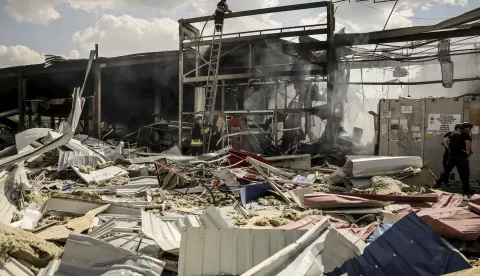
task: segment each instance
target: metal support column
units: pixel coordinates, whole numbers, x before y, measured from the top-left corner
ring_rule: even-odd
[[[337,126],[335,117],[334,96],[335,75],[336,65],[334,33],[335,29],[334,6],[333,2],[328,2],[327,11],[327,99],[328,111],[326,131],[326,142],[331,145],[335,145],[338,127]]]
[[[162,96],[162,89],[160,89],[160,85],[155,80],[154,87],[154,93],[155,93],[154,97],[155,101],[154,106],[154,121],[155,123],[160,122],[161,118],[161,114]]]
[[[225,88],[226,90],[225,85],[225,80],[222,80],[222,84],[221,97],[221,113],[224,113],[225,109]]]
[[[88,97],[87,99],[86,97],[83,109],[83,113],[84,129],[84,133],[88,135],[92,135],[92,133],[90,131],[90,115],[91,101]],[[52,122],[55,124],[55,121]]]
[[[55,129],[55,117],[54,116],[50,116],[50,127],[51,129]]]
[[[241,87],[237,85],[237,110],[244,110],[244,103],[245,87]]]
[[[96,44],[95,47],[96,55],[96,59],[94,73],[94,110],[93,127],[94,137],[101,139],[101,70],[99,61],[99,57],[98,44]]]
[[[180,36],[179,43],[179,86],[178,95],[179,99],[178,106],[178,146],[180,150],[181,153],[182,151],[182,147],[183,125],[183,77],[184,79],[183,64],[184,60],[183,45],[184,34],[183,27],[183,20],[179,20],[179,38]]]
[[[23,78],[23,74],[22,71],[18,71],[18,83],[17,81],[18,87],[18,105],[19,111],[18,132],[22,132],[25,128],[25,122],[26,108],[25,104],[26,98],[26,79]]]

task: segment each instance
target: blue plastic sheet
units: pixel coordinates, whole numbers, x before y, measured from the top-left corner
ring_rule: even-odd
[[[328,276],[339,276],[346,273],[350,276],[358,276],[362,275],[375,276],[401,276],[405,275],[412,276],[436,276],[455,272],[466,269],[471,268],[470,264],[458,253],[452,250],[446,246],[435,232],[413,212],[412,212],[396,223],[387,231],[368,246],[360,257],[354,258],[347,261],[340,267],[331,272],[325,274]]]
[[[261,183],[259,184],[255,184],[246,186],[241,188],[240,193],[241,201],[244,208],[245,208],[248,202],[264,196],[270,195],[270,191],[272,190],[272,186],[267,183]]]

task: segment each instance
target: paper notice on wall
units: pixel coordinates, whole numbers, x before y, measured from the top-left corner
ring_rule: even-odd
[[[413,142],[420,142],[421,140],[421,132],[413,132]]]
[[[381,135],[386,135],[388,132],[388,125],[384,124],[382,124],[381,127]]]
[[[412,106],[401,106],[401,113],[404,114],[410,114],[414,111],[413,110]]]
[[[479,134],[479,126],[473,126],[471,133],[472,131],[472,134]]]
[[[428,124],[427,133],[433,135],[442,135],[446,133],[454,130],[455,125],[461,123],[462,114],[429,114],[428,120]]]
[[[409,125],[401,125],[402,127],[403,132],[408,132],[409,131],[408,126]]]
[[[411,127],[411,131],[414,132],[420,132],[420,126],[416,126],[414,125]]]
[[[387,119],[391,118],[391,111],[382,111],[381,114],[381,118],[383,119]]]
[[[391,125],[399,125],[399,122],[401,122],[397,119],[392,119],[391,121]]]
[[[408,120],[406,119],[400,119],[400,125],[408,125]]]

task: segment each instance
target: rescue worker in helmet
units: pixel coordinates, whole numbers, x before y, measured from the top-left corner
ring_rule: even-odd
[[[224,18],[225,13],[228,12],[232,12],[229,8],[227,2],[226,4],[226,0],[222,0],[217,4],[217,8],[215,14],[215,28],[216,32],[222,32],[223,28]]]
[[[195,156],[203,154],[203,143],[202,126],[201,128],[202,121],[202,117],[198,116],[195,121],[192,131],[191,149],[191,153],[194,157]]]

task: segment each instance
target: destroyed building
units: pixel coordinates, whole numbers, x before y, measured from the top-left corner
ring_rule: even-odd
[[[480,234],[480,197],[460,194],[461,185],[452,179],[447,186],[435,189],[441,138],[454,124],[467,119],[476,123],[477,98],[470,96],[447,99],[382,99],[375,110],[365,110],[376,130],[369,147],[362,147],[363,128],[344,130],[345,121],[353,122],[348,113],[353,70],[378,57],[374,52],[396,52],[397,48],[383,45],[359,55],[356,45],[419,41],[431,45],[444,38],[480,35],[480,28],[473,22],[480,19],[478,9],[432,26],[404,28],[361,34],[347,34],[335,31],[334,2],[312,2],[303,4],[237,12],[226,15],[226,19],[252,15],[320,8],[327,12],[327,24],[216,35],[205,34],[194,24],[209,21],[209,17],[183,19],[179,22],[180,50],[109,58],[99,57],[99,45],[86,60],[65,60],[60,57],[48,57],[45,64],[0,69],[0,93],[9,100],[0,102],[0,122],[3,126],[0,162],[0,275],[347,275],[445,275],[451,273],[476,273],[480,264],[478,241]],[[195,118],[201,116],[201,129],[211,129],[204,134],[204,153],[190,155]],[[394,74],[405,74],[394,55],[378,67],[395,65]],[[451,86],[455,80],[448,73],[435,83]],[[472,181],[478,176],[478,168],[472,167]],[[479,183],[471,182],[471,189],[480,191]],[[311,37],[326,34],[326,40]],[[298,42],[284,39],[298,36]],[[404,84],[397,79],[392,85]]]

